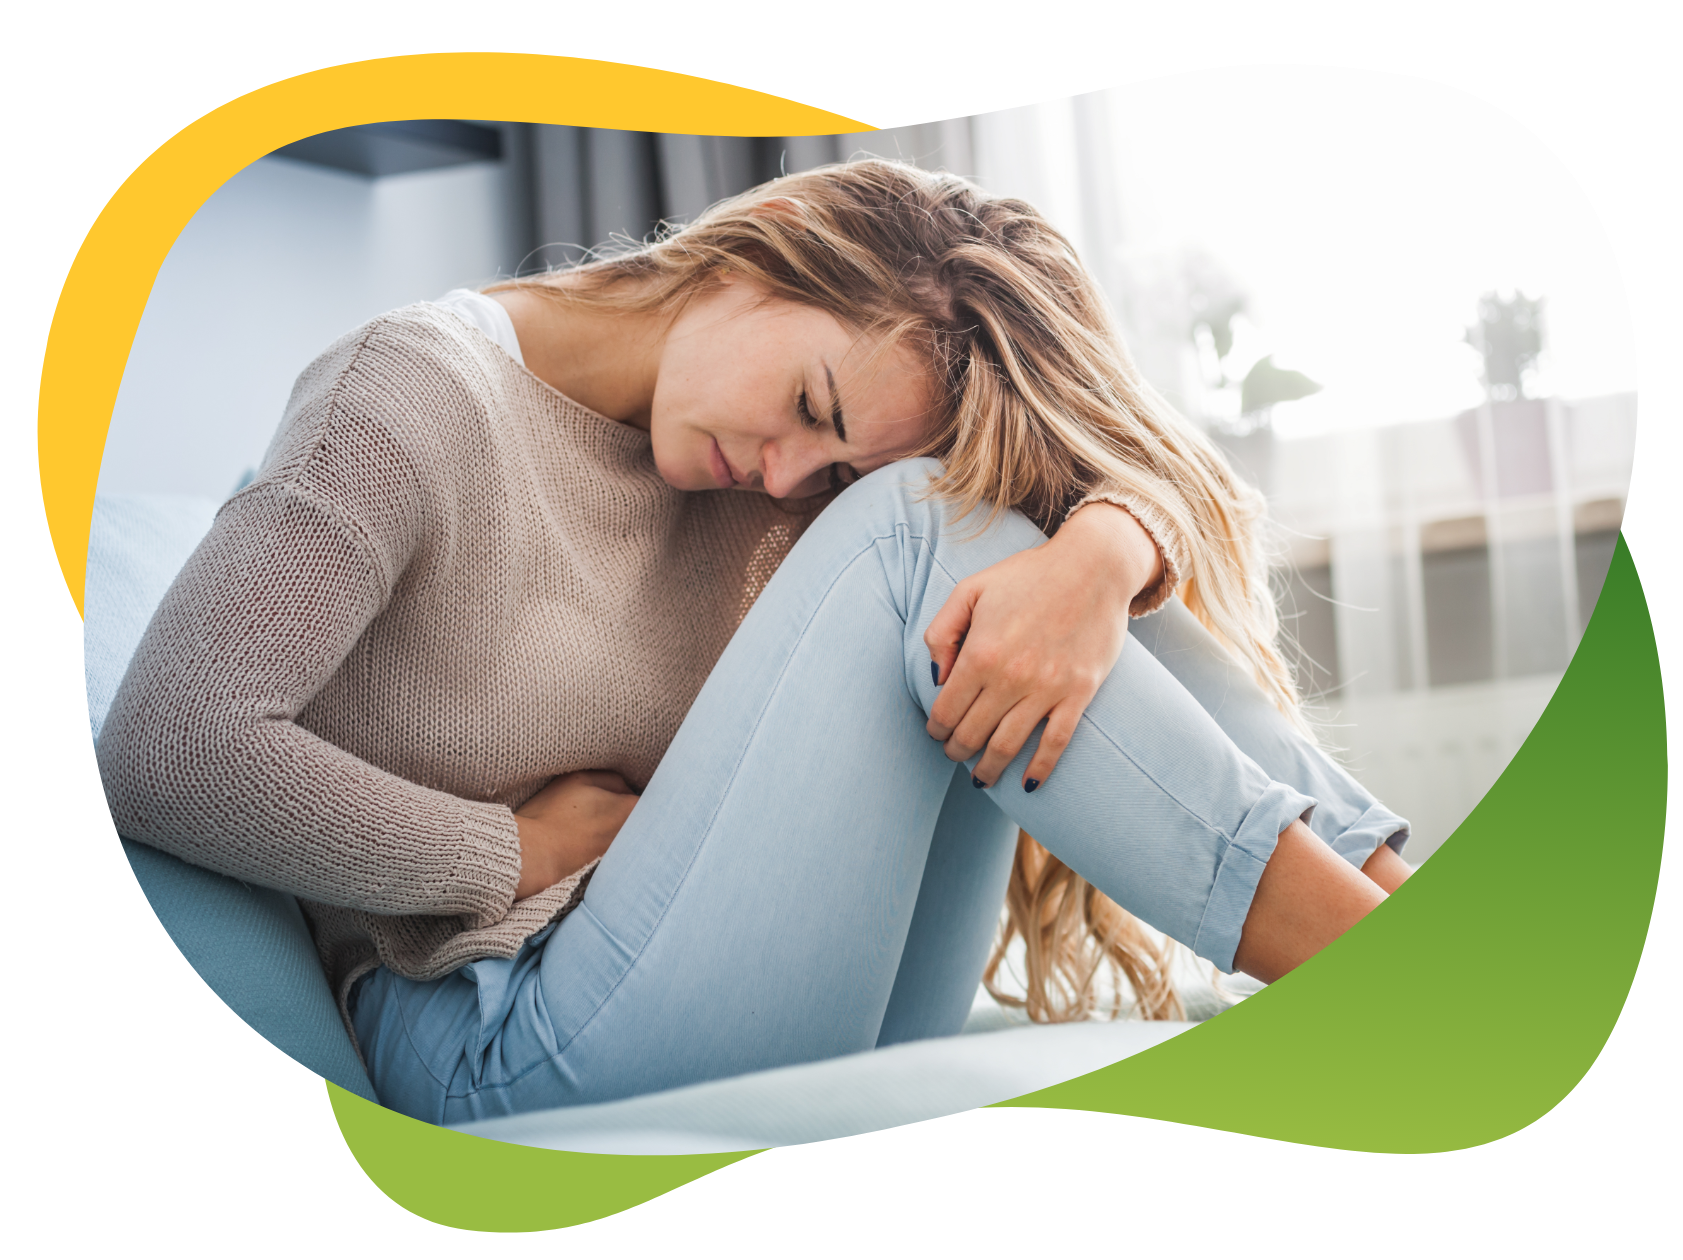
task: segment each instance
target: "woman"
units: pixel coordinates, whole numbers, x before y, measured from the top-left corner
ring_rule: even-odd
[[[344,338],[302,375],[258,479],[231,499],[159,608],[110,710],[98,755],[120,830],[227,874],[299,894],[381,1099],[433,1122],[616,1097],[958,1029],[987,956],[1019,824],[1113,899],[1223,968],[1273,980],[1335,937],[1397,886],[1405,828],[1298,733],[1257,543],[1257,504],[1206,441],[1151,396],[1129,366],[1096,291],[1066,242],[1031,209],[950,177],[874,160],[790,176],[721,205],[652,246],[565,273],[393,313]],[[1127,618],[1167,606],[1145,649],[1125,644]]]

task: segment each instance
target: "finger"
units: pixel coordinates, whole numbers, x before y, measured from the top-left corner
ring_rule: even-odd
[[[1009,693],[998,687],[989,687],[982,691],[945,744],[946,755],[952,760],[965,761],[983,752],[1004,717],[1021,699],[1021,695]]]
[[[1024,773],[1023,786],[1025,791],[1033,792],[1046,782],[1073,737],[1087,702],[1071,698],[1063,701],[1052,710],[1036,751]]]
[[[926,728],[931,737],[943,742],[948,741],[975,703],[989,676],[990,659],[973,644],[968,652],[959,656],[957,662],[946,669],[942,689],[931,706]]]
[[[1035,728],[1046,714],[1045,700],[1032,696],[1019,701],[1000,721],[987,742],[983,756],[972,770],[972,777],[987,786],[994,784],[1025,744]]]
[[[980,586],[968,580],[959,583],[925,631],[924,640],[931,657],[932,677],[937,686],[944,685],[949,679],[963,641],[972,621],[974,605],[981,592]]]
[[[565,794],[570,785],[570,776],[562,775],[551,779],[525,799],[514,811],[518,814],[532,816],[541,811],[557,799]]]
[[[615,771],[599,769],[588,769],[573,772],[563,777],[567,781],[577,784],[582,784],[618,794],[631,793],[631,788],[621,774]]]

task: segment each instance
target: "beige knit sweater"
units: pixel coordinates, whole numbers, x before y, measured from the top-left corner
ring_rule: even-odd
[[[513,810],[554,776],[581,768],[615,769],[637,788],[647,782],[736,625],[819,505],[785,505],[757,493],[675,491],[657,475],[647,435],[591,412],[543,384],[478,331],[436,306],[413,306],[378,319],[336,343],[301,376],[258,479],[230,499],[160,605],[114,699],[97,751],[110,806],[120,833],[234,877],[299,895],[340,1001],[356,977],[379,963],[411,978],[437,978],[476,958],[513,956],[524,940],[577,903],[588,870],[516,904],[520,852]],[[1151,521],[1172,576],[1180,549]],[[1174,587],[1170,581],[1135,604],[1136,613],[1159,605]]]

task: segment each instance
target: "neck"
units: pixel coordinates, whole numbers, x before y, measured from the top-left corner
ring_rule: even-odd
[[[575,306],[527,289],[507,289],[489,294],[509,311],[527,368],[538,378],[572,400],[611,419],[648,432],[656,378],[669,317],[663,313],[629,313]]]

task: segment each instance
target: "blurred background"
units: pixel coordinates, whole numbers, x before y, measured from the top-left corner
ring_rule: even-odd
[[[870,153],[954,171],[1034,203],[1070,236],[1114,305],[1139,369],[1170,402],[1211,434],[1271,500],[1275,586],[1301,684],[1326,745],[1379,796],[1415,824],[1409,858],[1426,859],[1483,796],[1540,716],[1588,621],[1613,551],[1630,473],[1636,408],[1633,342],[1612,256],[1584,199],[1554,157],[1505,115],[1421,81],[1301,69],[1197,74],[983,116],[836,137],[715,138],[458,120],[389,123],[315,136],[256,162],[215,193],[185,229],[160,273],[130,356],[102,464],[100,492],[225,497],[260,461],[297,373],[336,337],[386,309],[575,260],[591,245],[632,240],[779,173]]]

